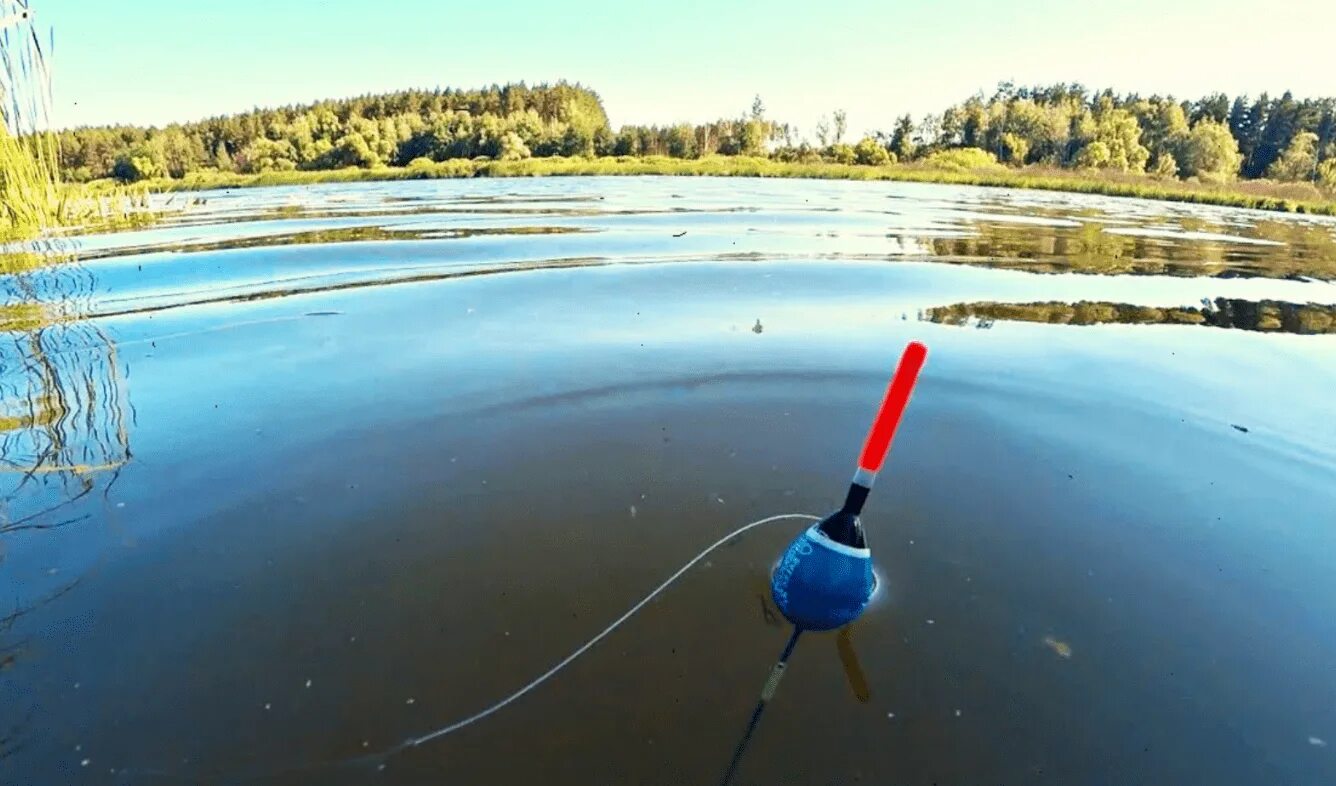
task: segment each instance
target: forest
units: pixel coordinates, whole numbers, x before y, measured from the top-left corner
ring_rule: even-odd
[[[82,127],[58,132],[59,163],[66,178],[79,182],[110,178],[125,182],[212,172],[237,174],[412,166],[458,159],[508,161],[547,157],[660,156],[682,159],[728,156],[767,157],[779,162],[879,165],[943,160],[962,167],[1038,166],[1096,173],[1128,173],[1205,183],[1225,183],[1239,179],[1263,179],[1336,189],[1336,98],[1255,97],[1216,94],[1193,100],[1089,90],[1075,83],[1026,88],[1003,82],[989,97],[981,93],[917,121],[905,114],[892,127],[857,140],[847,139],[847,112],[834,110],[807,132],[769,118],[759,97],[739,116],[698,124],[611,127],[599,94],[579,84],[533,85],[515,84],[472,90],[412,90],[253,111],[158,128],[130,126]]]

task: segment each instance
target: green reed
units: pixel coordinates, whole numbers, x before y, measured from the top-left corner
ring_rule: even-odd
[[[78,227],[115,227],[140,224],[153,219],[147,209],[147,190],[142,187],[102,186],[94,189],[61,181],[57,136],[49,130],[50,75],[37,32],[30,19],[11,26],[0,39],[0,242],[31,239],[59,228]],[[8,4],[0,4],[0,16],[12,9]]]

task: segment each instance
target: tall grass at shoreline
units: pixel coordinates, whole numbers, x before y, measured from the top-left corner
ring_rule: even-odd
[[[153,219],[147,209],[147,189],[142,186],[105,185],[94,190],[61,181],[57,135],[49,130],[50,80],[46,60],[35,28],[27,14],[15,24],[16,11],[26,6],[0,2],[0,16],[11,22],[0,40],[0,244],[32,239],[61,228],[94,226],[100,228],[142,224]]]

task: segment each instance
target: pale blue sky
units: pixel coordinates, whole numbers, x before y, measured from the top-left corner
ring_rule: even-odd
[[[851,130],[886,128],[903,111],[922,116],[1007,78],[1021,83],[1082,82],[1089,86],[1191,97],[1218,90],[1229,93],[1294,90],[1298,96],[1336,95],[1336,3],[1331,0],[1122,0],[1118,2],[1022,0],[845,0],[836,2],[724,0],[714,2],[610,0],[147,0],[30,0],[42,28],[55,27],[53,120],[60,125],[119,122],[159,124],[264,106],[412,87],[473,86],[511,81],[579,80],[600,92],[613,124],[699,121],[740,114],[759,93],[773,118],[795,123],[808,133],[818,116],[838,107],[847,109]]]

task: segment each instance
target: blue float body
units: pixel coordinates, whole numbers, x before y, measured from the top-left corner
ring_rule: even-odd
[[[772,596],[777,607],[792,624],[803,630],[821,631],[841,627],[855,620],[867,606],[877,586],[869,549],[846,546],[829,539],[815,524],[793,540],[774,569],[771,581]]]

